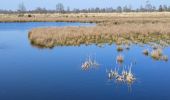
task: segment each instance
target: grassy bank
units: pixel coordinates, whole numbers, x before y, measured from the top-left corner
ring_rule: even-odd
[[[66,45],[73,45],[90,44],[94,43],[98,44],[103,43],[115,43],[119,45],[123,44],[140,43],[152,43],[150,42],[158,43],[162,45],[165,45],[170,44],[170,28],[169,30],[170,24],[164,24],[160,23],[158,24],[124,24],[116,25],[104,26],[84,27],[71,27],[51,28],[42,28],[32,29],[29,33],[29,38],[32,44],[47,47],[59,46]]]
[[[50,47],[66,45],[73,45],[90,44],[94,43],[98,44],[103,43],[115,43],[121,45],[121,44],[142,43],[152,43],[150,42],[158,43],[162,45],[165,45],[170,44],[170,13],[166,12],[161,12],[163,13],[154,12],[156,13],[103,13],[95,14],[97,13],[83,14],[84,13],[76,14],[35,14],[30,16],[32,17],[28,17],[29,14],[25,14],[24,16],[20,17],[14,14],[15,15],[8,15],[4,16],[0,15],[0,22],[13,22],[17,21],[21,22],[34,21],[40,21],[69,22],[90,22],[96,23],[98,24],[94,27],[62,27],[38,28],[30,30],[29,34],[29,38],[32,44],[39,46],[46,47]]]

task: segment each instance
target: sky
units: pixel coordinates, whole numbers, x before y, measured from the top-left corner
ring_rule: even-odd
[[[117,6],[121,6],[130,5],[133,7],[131,8],[136,8],[146,4],[146,0],[0,0],[0,9],[15,10],[16,10],[19,4],[23,2],[24,2],[24,3],[26,7],[26,8],[31,10],[36,8],[39,7],[44,7],[48,9],[55,9],[55,5],[58,3],[63,3],[65,7],[69,6],[72,10],[74,8],[78,8],[82,9],[84,8],[99,7],[103,8],[107,7],[111,7],[116,8]],[[160,4],[165,5],[163,4],[170,5],[170,0],[149,0],[151,4],[158,7]]]

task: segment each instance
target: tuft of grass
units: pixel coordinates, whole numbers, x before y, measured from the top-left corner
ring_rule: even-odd
[[[116,59],[118,61],[116,62],[123,63],[124,61],[124,57],[122,55],[118,55]]]
[[[123,47],[122,46],[118,46],[117,49],[118,53],[119,52],[123,51]]]
[[[82,63],[81,67],[83,70],[87,70],[92,67],[98,67],[100,65],[94,60],[93,60],[89,57],[86,61]]]
[[[149,50],[148,49],[144,49],[143,52],[143,54],[148,56],[149,54]]]
[[[160,49],[156,49],[151,52],[151,56],[153,59],[160,60],[162,56],[162,50]]]
[[[108,77],[109,79],[113,79],[117,81],[118,82],[124,82],[128,84],[128,85],[132,85],[135,81],[136,79],[133,73],[132,72],[131,68],[132,68],[132,64],[131,66],[130,65],[128,69],[124,69],[124,67],[122,71],[116,70],[116,67],[115,70],[106,71],[108,72]],[[120,72],[122,73],[119,73]]]

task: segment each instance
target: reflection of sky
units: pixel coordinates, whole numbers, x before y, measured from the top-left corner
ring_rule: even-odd
[[[140,7],[141,5],[145,5],[145,1],[147,0],[0,0],[0,9],[16,9],[19,3],[21,3],[23,1],[28,9],[33,9],[37,7],[37,6],[49,8],[47,9],[55,9],[55,5],[59,2],[63,3],[66,6],[70,6],[70,8],[81,8],[98,7],[117,7],[119,5],[123,6],[126,5],[131,5],[133,7]],[[170,0],[149,0],[153,5],[157,6],[161,4],[165,4],[170,5]]]

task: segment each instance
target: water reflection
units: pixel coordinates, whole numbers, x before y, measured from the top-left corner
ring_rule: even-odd
[[[4,43],[0,43],[0,50],[8,49],[9,48],[8,45],[7,45]]]
[[[129,50],[131,45],[137,45],[141,47],[149,46],[142,51],[142,52],[145,56],[149,56],[153,59],[159,61],[168,61],[168,56],[162,54],[162,50],[166,47],[167,47],[170,45],[166,42],[161,40],[157,43],[151,42],[145,43],[141,43],[141,41],[136,42],[132,41],[128,40],[130,41],[123,41],[123,40],[118,42],[117,44],[117,42],[113,42],[107,43],[106,41],[102,42],[97,41],[94,43],[90,43],[89,44],[88,39],[84,44],[84,45],[88,46],[94,44],[99,47],[101,48],[105,47],[103,46],[107,44],[111,45],[115,45],[117,46],[116,50],[121,53],[122,51],[123,53],[124,49]],[[82,44],[77,44],[79,45],[72,43],[74,44],[67,44],[55,45],[59,47],[66,46],[79,46],[83,45],[83,42]],[[40,45],[35,44],[34,42],[30,41],[31,45],[34,47],[40,48],[44,49],[42,48],[48,48],[46,47],[45,46],[38,44]],[[125,58],[121,55],[117,56],[117,62],[121,63],[123,62],[123,58]],[[48,47],[51,49],[55,48],[53,47],[55,46],[50,46],[52,47]],[[153,51],[149,51],[149,48],[153,49],[151,50]]]

